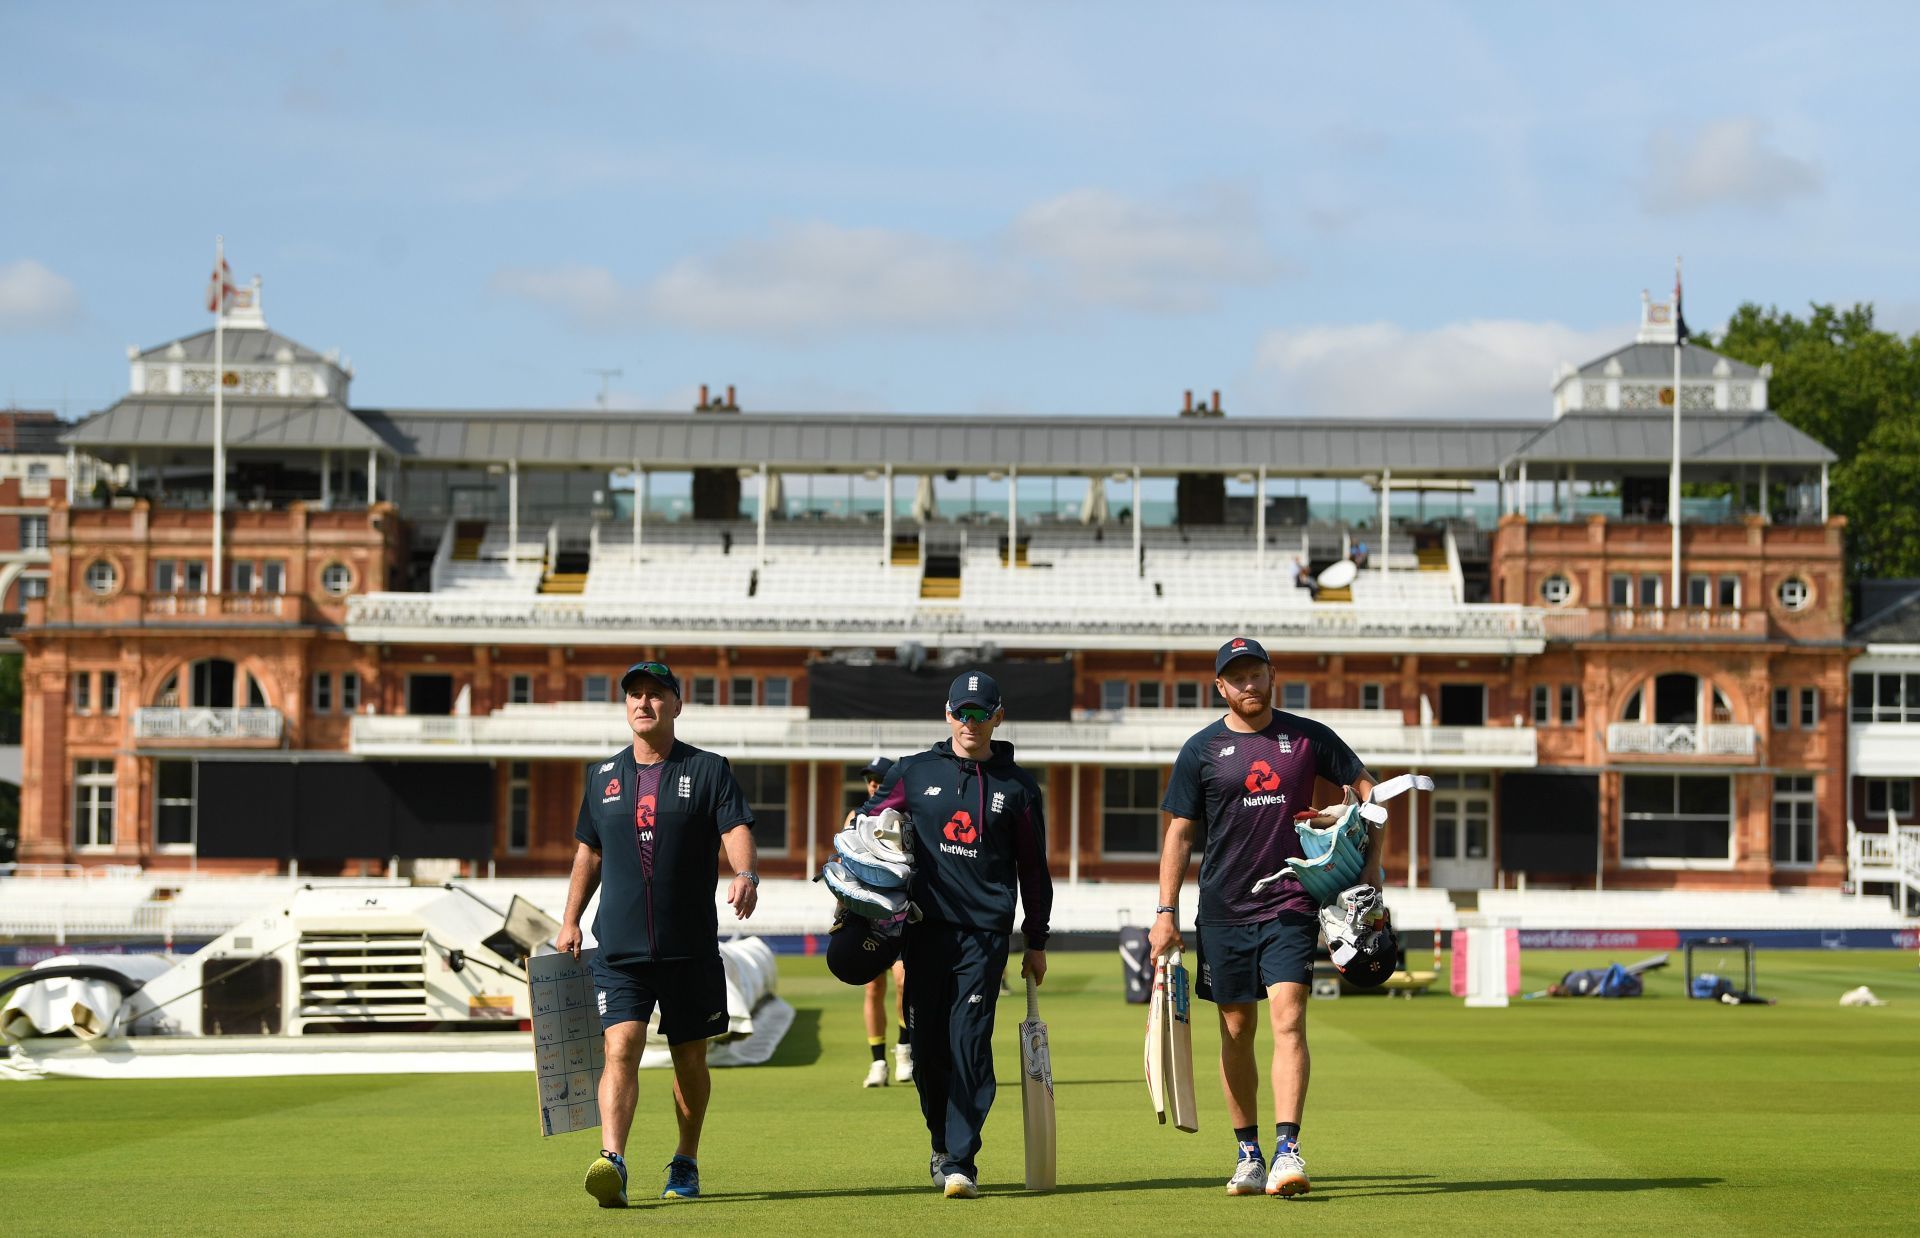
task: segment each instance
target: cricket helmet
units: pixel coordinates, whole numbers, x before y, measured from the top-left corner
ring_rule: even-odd
[[[1343,890],[1319,912],[1321,924],[1333,962],[1347,983],[1359,988],[1374,988],[1385,982],[1400,966],[1400,945],[1392,929],[1389,914],[1379,890],[1369,885],[1356,885]]]
[[[849,985],[863,986],[885,973],[900,956],[906,914],[878,921],[850,912],[838,921],[830,934],[826,954],[829,970],[836,978]]]

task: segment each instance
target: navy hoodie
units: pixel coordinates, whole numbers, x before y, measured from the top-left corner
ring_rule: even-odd
[[[987,761],[978,762],[954,755],[950,740],[942,740],[931,749],[899,759],[861,811],[872,816],[890,807],[899,810],[910,822],[915,864],[910,896],[928,920],[962,927],[1011,933],[1017,884],[1024,915],[1022,930],[1029,949],[1046,949],[1053,887],[1047,867],[1043,797],[1036,781],[1013,761],[1013,744],[994,740]]]

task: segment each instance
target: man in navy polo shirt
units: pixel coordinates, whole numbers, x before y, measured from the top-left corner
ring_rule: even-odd
[[[966,671],[952,682],[944,711],[951,738],[895,762],[860,812],[871,816],[892,807],[909,819],[914,860],[910,896],[923,918],[906,926],[902,952],[916,1086],[932,1145],[930,1169],[934,1183],[949,1198],[977,1197],[976,1155],[996,1087],[991,1045],[998,996],[1007,959],[1017,893],[1024,910],[1025,952],[1020,973],[1040,985],[1044,976],[1053,884],[1047,868],[1044,809],[1040,787],[1013,759],[1013,744],[991,738],[1005,714],[995,680],[980,671]]]
[[[627,1205],[625,1145],[636,1103],[638,1065],[656,1003],[674,1064],[678,1143],[662,1198],[687,1199],[699,1196],[697,1151],[710,1091],[706,1041],[727,1030],[725,975],[718,949],[718,919],[713,895],[721,846],[736,874],[726,897],[737,918],[751,916],[758,897],[751,814],[726,759],[675,739],[674,727],[683,706],[678,678],[663,662],[639,662],[621,678],[633,742],[606,761],[590,763],[576,827],[578,845],[557,947],[578,956],[582,939],[580,918],[596,886],[601,888],[592,976],[605,1037],[605,1062],[598,1097],[605,1147],[589,1169],[584,1186],[605,1208]]]
[[[1221,1074],[1240,1154],[1227,1193],[1293,1196],[1311,1189],[1298,1144],[1309,1074],[1305,1014],[1319,929],[1316,902],[1290,873],[1255,893],[1254,884],[1303,854],[1293,822],[1296,813],[1311,811],[1316,776],[1348,788],[1364,802],[1374,785],[1359,757],[1325,724],[1272,709],[1272,669],[1264,648],[1252,638],[1234,637],[1216,655],[1216,687],[1228,704],[1228,713],[1187,740],[1173,766],[1162,807],[1170,816],[1160,865],[1160,903],[1150,935],[1150,951],[1157,958],[1179,944],[1177,898],[1189,861],[1197,820],[1207,827],[1196,920],[1200,965],[1197,993],[1218,1006],[1221,1029]],[[1267,1000],[1275,1045],[1272,1072],[1277,1145],[1270,1173],[1262,1161],[1257,1125],[1258,1074],[1254,1056],[1258,1002]],[[1370,831],[1364,879],[1377,873],[1383,829]]]

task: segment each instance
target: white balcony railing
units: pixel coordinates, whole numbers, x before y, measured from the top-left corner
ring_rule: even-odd
[[[1920,722],[1856,722],[1849,725],[1849,769],[1853,776],[1907,778],[1920,768]]]
[[[146,740],[278,740],[282,735],[283,715],[279,710],[271,708],[141,708],[136,711],[134,722],[135,738]]]
[[[473,717],[355,716],[351,726],[351,751],[364,756],[447,756],[594,759],[632,739],[619,706],[593,705],[509,706],[490,715]],[[924,722],[811,719],[800,709],[695,707],[681,718],[679,737],[736,759],[863,761],[878,752],[893,755],[925,748],[946,733],[937,714]],[[1463,768],[1526,768],[1536,764],[1536,734],[1530,727],[1423,727],[1401,723],[1392,714],[1381,720],[1355,720],[1350,712],[1327,719],[1367,762],[1378,767]],[[1166,764],[1189,737],[1218,713],[1165,711],[1161,717],[1141,720],[1136,713],[1120,719],[1065,722],[1008,722],[997,735],[1014,743],[1023,761],[1034,763]]]
[[[1607,735],[1609,753],[1623,755],[1673,755],[1750,756],[1756,752],[1756,731],[1752,726],[1719,724],[1702,725],[1690,723],[1666,724],[1613,723],[1609,725]]]
[[[361,643],[563,643],[592,645],[710,643],[758,646],[867,646],[905,639],[990,640],[1004,648],[1131,648],[1214,649],[1225,630],[1255,631],[1270,651],[1358,650],[1522,654],[1542,651],[1545,638],[1540,610],[1499,604],[1432,607],[1309,606],[1235,610],[1230,602],[1183,605],[1101,604],[1098,600],[1068,597],[987,608],[906,604],[867,605],[851,598],[842,606],[760,601],[701,606],[664,596],[641,605],[630,600],[571,597],[481,597],[452,594],[372,593],[347,599],[347,634]]]

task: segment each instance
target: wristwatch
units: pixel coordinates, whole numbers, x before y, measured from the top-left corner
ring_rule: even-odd
[[[1155,915],[1164,914],[1168,914],[1177,915],[1177,907],[1168,905],[1163,905],[1156,908]]]
[[[748,879],[756,889],[760,884],[760,879],[757,872],[751,871],[736,874],[747,879]]]

